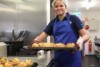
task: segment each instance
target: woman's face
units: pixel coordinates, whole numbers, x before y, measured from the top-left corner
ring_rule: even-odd
[[[64,3],[62,2],[64,1],[56,1],[54,5],[54,10],[57,15],[64,15],[65,14],[67,9]]]

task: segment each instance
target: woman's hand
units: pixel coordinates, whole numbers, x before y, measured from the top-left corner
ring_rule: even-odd
[[[41,41],[33,40],[32,43],[39,43]]]
[[[31,43],[32,44],[28,47],[32,47],[34,44],[35,43],[40,43],[40,41],[34,39]]]
[[[79,50],[82,50],[83,48],[83,44],[84,40],[81,36],[77,41],[76,43],[79,47]]]

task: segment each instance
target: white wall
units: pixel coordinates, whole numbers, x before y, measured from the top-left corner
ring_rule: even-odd
[[[89,34],[90,34],[90,38],[92,42],[92,52],[90,52],[88,51],[88,42],[87,43],[85,43],[85,53],[86,55],[90,55],[91,53],[92,55],[96,53],[94,51],[97,50],[97,47],[95,46],[95,44],[94,44],[94,38],[96,35],[98,38],[100,38],[100,11],[96,11],[95,9],[94,11],[86,10],[86,11],[80,11],[80,15],[79,17],[82,21],[85,21],[86,16],[88,18],[88,22],[85,22],[85,24],[94,24],[94,25],[92,25],[93,27],[92,28],[94,28],[97,27],[98,29],[97,30],[88,30]],[[94,23],[92,22],[92,19],[95,19],[97,22],[95,22]],[[70,13],[73,13],[73,11],[69,11]],[[98,23],[98,24],[97,23]],[[97,27],[98,26],[98,27]]]
[[[98,29],[93,31],[94,30],[90,31],[92,30],[89,30],[90,37],[92,41],[93,47],[93,49],[91,53],[88,53],[88,45],[87,47],[88,43],[85,44],[85,54],[94,54],[94,49],[96,49],[95,45],[94,44],[94,37],[96,36],[100,38],[100,23],[99,25],[100,22],[100,11],[82,11],[81,14],[80,19],[81,17],[82,22],[86,16],[87,17],[89,21],[87,22],[90,23],[94,23],[90,21],[93,19],[97,20],[98,24],[98,25],[93,25],[95,29],[95,26],[98,26]]]

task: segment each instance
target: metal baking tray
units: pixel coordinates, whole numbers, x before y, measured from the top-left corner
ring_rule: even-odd
[[[38,67],[38,63],[37,62],[33,62],[33,65],[30,67]]]
[[[34,47],[31,49],[43,50],[75,50],[79,48],[74,47],[68,48],[70,47]]]

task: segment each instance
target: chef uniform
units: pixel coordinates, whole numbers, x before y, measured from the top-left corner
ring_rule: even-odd
[[[63,20],[60,20],[59,21],[58,16],[49,23],[44,31],[45,33],[49,35],[53,35],[54,37],[54,42],[57,43],[61,43],[65,44],[70,43],[76,43],[79,37],[79,30],[83,28],[83,25],[80,19],[74,15],[70,15],[69,13],[66,13],[66,15]],[[60,50],[55,50],[54,53],[55,57],[54,55],[54,58],[56,62],[57,63],[55,67],[81,67],[81,52],[80,51],[76,51],[74,54],[70,52],[65,50],[59,51]]]

